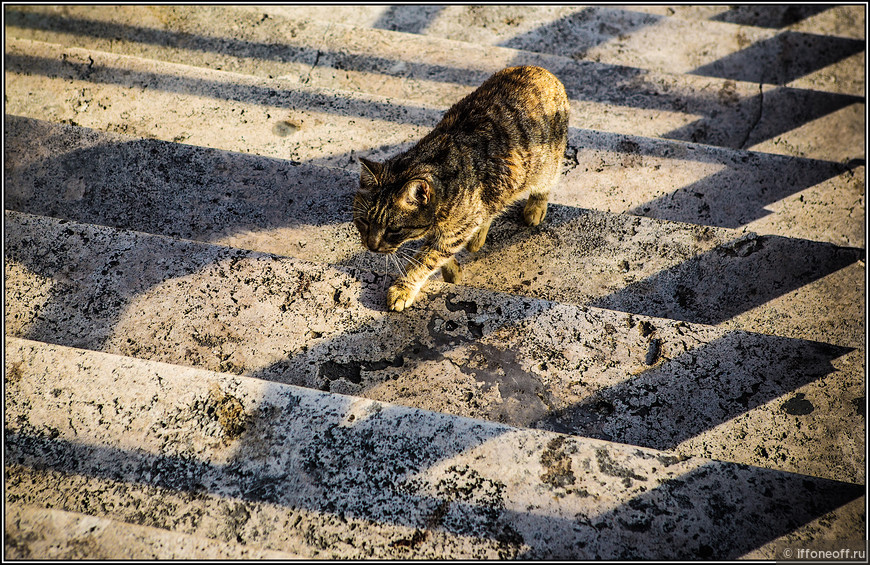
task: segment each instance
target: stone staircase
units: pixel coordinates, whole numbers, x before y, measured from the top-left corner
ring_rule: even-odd
[[[781,558],[783,548],[865,539],[865,47],[863,6],[688,7],[348,6],[5,6],[4,226],[6,559],[380,558],[683,559]],[[385,312],[384,293],[394,275],[382,258],[361,252],[348,209],[358,181],[357,157],[383,158],[410,146],[437,122],[444,110],[498,69],[515,64],[543,65],[564,81],[572,106],[568,151],[546,222],[531,231],[510,211],[495,224],[481,253],[461,253],[462,285],[431,281],[412,310]]]

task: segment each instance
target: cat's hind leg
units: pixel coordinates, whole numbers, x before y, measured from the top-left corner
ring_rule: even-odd
[[[470,239],[466,245],[466,249],[471,252],[477,252],[485,242],[492,219],[489,219],[483,223]]]
[[[529,226],[533,227],[541,223],[546,216],[548,199],[548,193],[541,194],[532,192],[530,195],[524,208],[523,214],[525,223]]]
[[[452,283],[458,283],[461,277],[461,269],[454,256],[441,267],[442,276],[445,282]]]
[[[524,208],[523,215],[526,224],[533,227],[541,223],[546,215],[550,190],[557,183],[559,176],[559,169],[561,162],[561,153],[558,158],[554,156],[544,162],[536,175],[530,179],[527,183],[530,188],[529,196]]]

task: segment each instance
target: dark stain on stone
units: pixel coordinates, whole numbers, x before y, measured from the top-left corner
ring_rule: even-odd
[[[22,368],[23,362],[19,361],[9,365],[7,371],[6,375],[6,379],[7,383],[14,384],[20,381],[23,376]]]
[[[600,400],[593,405],[593,410],[598,413],[605,416],[613,414],[615,410],[614,405],[610,402],[606,400]]]
[[[642,337],[646,337],[656,331],[656,327],[648,321],[639,321],[638,326],[639,330]]]
[[[279,137],[286,137],[292,134],[301,129],[301,126],[289,121],[285,121],[276,122],[272,129],[273,134]]]
[[[410,538],[401,538],[390,543],[391,547],[399,547],[411,549],[415,549],[429,537],[429,532],[424,530],[416,529]]]
[[[479,535],[496,539],[500,542],[499,554],[507,557],[514,556],[522,542],[522,538],[501,520],[505,504],[505,495],[506,485],[500,481],[488,478],[467,465],[454,465],[445,470],[443,478],[435,485],[436,495],[442,502],[428,522],[438,522],[448,529],[454,528],[461,523],[464,530],[475,533]],[[451,504],[456,501],[462,504]]]
[[[318,377],[325,380],[322,389],[327,391],[331,389],[331,382],[342,379],[354,384],[361,384],[363,379],[362,371],[373,372],[381,371],[388,368],[398,368],[404,366],[407,359],[416,360],[428,360],[441,358],[441,354],[416,342],[392,358],[386,358],[375,361],[353,361],[346,363],[341,363],[333,361],[328,361],[320,365],[318,371]]]
[[[854,398],[851,402],[859,416],[864,417],[866,412],[866,400],[864,396],[859,396],[861,397]]]
[[[612,460],[608,451],[605,447],[596,450],[596,456],[600,470],[606,475],[618,478],[622,478],[626,487],[632,486],[632,480],[646,481],[647,478],[638,474],[631,470],[618,464]]]
[[[732,105],[739,101],[739,96],[736,92],[736,83],[731,80],[726,80],[721,87],[718,93],[718,98],[723,104]]]
[[[397,368],[403,366],[405,362],[404,358],[401,354],[392,359],[385,359],[378,361],[361,363],[361,369],[368,371],[379,371],[391,367]]]
[[[328,361],[320,365],[318,375],[319,377],[327,379],[327,381],[334,381],[342,378],[354,384],[359,384],[362,382],[361,371],[361,364],[357,362],[345,363],[340,363],[332,361]]]
[[[483,324],[472,322],[474,321],[468,320],[468,329],[472,336],[479,338],[483,336]]]
[[[738,511],[737,506],[727,501],[721,493],[712,493],[708,499],[705,511],[708,517],[715,523],[727,523],[733,520]]]
[[[683,308],[693,310],[695,309],[696,295],[694,290],[686,285],[678,284],[676,287],[675,297],[678,304]]]
[[[552,402],[550,394],[539,378],[521,366],[514,351],[501,349],[492,345],[474,342],[469,348],[469,362],[459,370],[491,386],[497,384],[503,400],[513,398],[518,401],[510,414],[503,411],[507,409],[505,405],[497,407],[497,413],[491,415],[502,421],[517,425],[526,425],[542,417],[549,411],[548,404]]]
[[[642,157],[640,153],[640,147],[638,143],[630,140],[623,140],[617,143],[616,149],[620,153],[622,153],[622,165],[626,167],[637,166],[642,166]]]
[[[506,487],[503,483],[486,478],[474,469],[466,465],[453,465],[446,470],[442,479],[437,483],[436,488],[439,498],[443,498],[449,501],[474,502],[478,504],[483,504],[495,508],[502,508],[504,504],[504,492]]]
[[[808,400],[805,399],[805,393],[798,393],[794,396],[782,404],[782,410],[789,415],[807,415],[813,412],[815,408],[813,404]]]
[[[438,315],[434,315],[427,324],[427,329],[436,347],[447,346],[454,346],[471,341],[466,336],[452,332],[461,326],[453,320],[445,320]]]
[[[750,403],[753,398],[760,388],[762,383],[758,382],[751,385],[751,391],[746,391],[739,397],[734,400],[739,403],[746,408],[750,408]]]
[[[646,354],[645,359],[645,363],[650,366],[655,364],[658,360],[660,356],[661,352],[661,340],[657,338],[650,340]]]
[[[243,405],[239,399],[222,391],[216,386],[210,392],[205,408],[207,414],[218,421],[227,438],[234,439],[242,435],[247,427],[248,421],[248,415],[245,411]]]
[[[759,251],[764,248],[764,238],[758,236],[754,233],[750,233],[734,241],[728,243],[718,248],[719,253],[724,256],[735,258],[745,258]]]
[[[541,481],[546,484],[555,489],[564,489],[576,483],[576,479],[572,467],[572,460],[569,452],[564,446],[566,439],[564,436],[558,436],[549,441],[547,447],[542,453],[540,457],[540,461],[545,470],[540,477]]]
[[[676,464],[689,459],[689,457],[684,455],[657,455],[656,458],[660,463],[666,467]]]
[[[233,541],[244,544],[245,542],[243,535],[245,524],[250,520],[250,515],[244,503],[236,503],[232,505],[228,504],[223,509],[226,519],[224,523],[226,530],[223,537],[227,541]]]
[[[456,298],[456,294],[448,294],[445,299],[445,305],[448,310],[452,312],[455,312],[462,309],[468,315],[478,313],[478,308],[476,303],[471,301],[461,301],[451,302]]]

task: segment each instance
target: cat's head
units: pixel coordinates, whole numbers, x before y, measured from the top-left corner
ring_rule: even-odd
[[[434,227],[435,211],[435,199],[434,180],[430,174],[419,171],[413,172],[404,168],[391,166],[387,163],[377,163],[360,158],[361,168],[360,185],[354,200],[353,211],[353,221],[359,231],[364,246],[371,251],[379,253],[394,253],[403,243],[424,237]]]

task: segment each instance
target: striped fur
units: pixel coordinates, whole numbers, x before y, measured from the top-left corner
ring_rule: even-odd
[[[425,239],[423,247],[409,262],[404,273],[388,291],[387,301],[389,309],[400,311],[412,304],[424,283],[440,267],[447,282],[457,282],[461,272],[453,256],[464,246],[474,253],[483,245],[492,219],[524,194],[529,194],[523,213],[526,224],[533,226],[544,220],[550,188],[556,183],[567,142],[568,102],[563,85],[554,75],[542,68],[525,66],[505,69],[493,75],[477,89],[449,109],[436,127],[411,149],[382,163],[361,159],[360,185],[354,201],[353,216],[364,246],[376,253],[394,253],[407,241]]]

